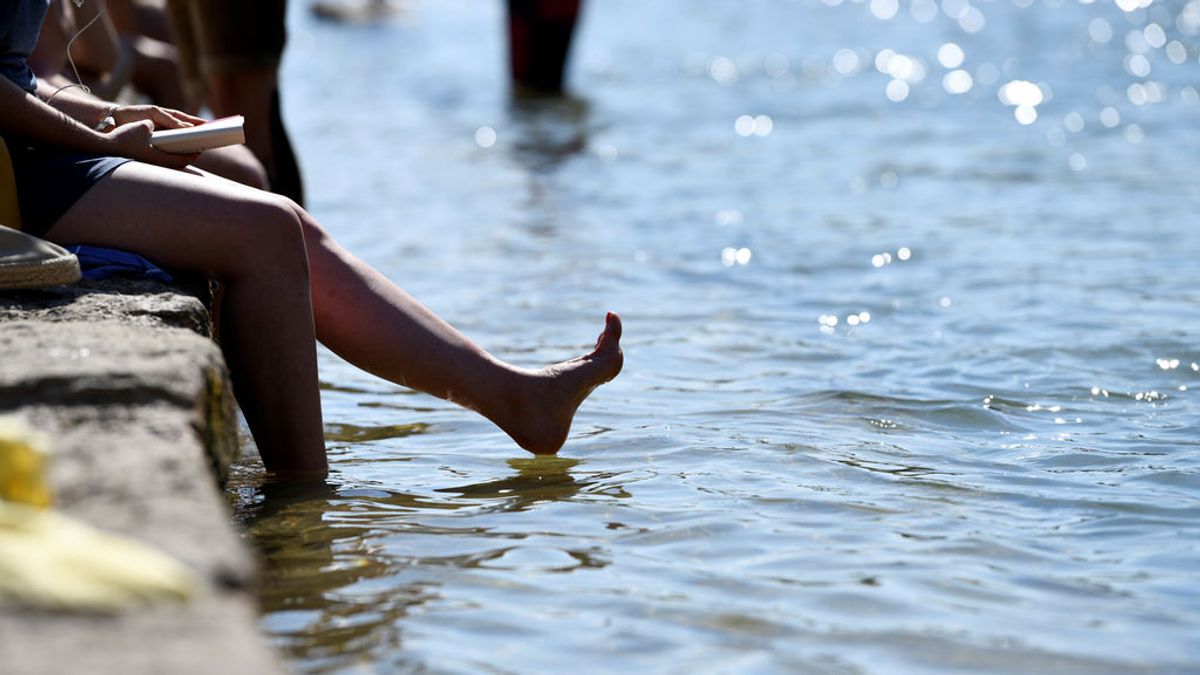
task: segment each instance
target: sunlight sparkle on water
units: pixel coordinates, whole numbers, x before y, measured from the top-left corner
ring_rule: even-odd
[[[910,14],[914,19],[920,23],[929,23],[935,20],[938,15],[938,8],[936,3],[932,0],[912,0],[909,7]]]
[[[986,20],[983,14],[979,9],[972,6],[968,8],[965,14],[958,19],[959,27],[965,32],[972,34],[977,33],[983,29],[986,24]]]
[[[1124,66],[1126,71],[1132,76],[1141,78],[1148,77],[1151,72],[1151,68],[1150,61],[1142,54],[1128,54],[1124,60]]]
[[[965,59],[965,55],[960,46],[952,42],[948,42],[941,45],[938,50],[937,55],[938,61],[944,68],[951,69],[955,69],[962,65]]]
[[[897,251],[895,257],[889,252],[885,252],[872,255],[871,260],[872,267],[879,268],[890,264],[897,260],[902,261],[906,261],[910,259],[912,255],[912,251],[907,247],[900,247]]]
[[[1099,44],[1105,44],[1112,40],[1113,34],[1111,26],[1105,19],[1097,17],[1090,22],[1088,28],[1089,35],[1093,41]]]
[[[943,87],[948,93],[955,94],[963,94],[969,92],[973,85],[973,79],[968,71],[961,69],[957,69],[946,73],[943,77]]]
[[[1158,23],[1152,23],[1143,28],[1143,34],[1147,43],[1154,49],[1162,48],[1166,43],[1166,34],[1163,28]]]
[[[742,115],[735,120],[734,129],[739,136],[746,137],[755,136],[764,137],[772,133],[774,126],[773,119],[767,115],[761,114],[756,116]]]
[[[773,78],[779,78],[788,74],[790,70],[790,64],[786,55],[776,52],[767,55],[764,59],[763,67],[767,75]]]
[[[1180,41],[1174,40],[1166,46],[1166,55],[1171,62],[1178,65],[1185,63],[1187,59],[1187,49]]]
[[[969,0],[941,0],[941,6],[942,12],[949,18],[957,20],[965,16],[970,7]]]
[[[722,250],[721,255],[722,264],[727,267],[732,267],[735,265],[746,265],[752,260],[752,252],[749,248],[743,247],[739,248],[727,247]]]
[[[479,127],[475,132],[474,139],[478,146],[482,148],[490,148],[494,146],[497,139],[497,135],[494,129],[489,126]]]
[[[714,221],[717,225],[726,226],[739,224],[743,222],[744,216],[741,211],[734,209],[723,209],[717,211],[714,215]]]
[[[909,84],[920,83],[926,77],[926,70],[924,64],[917,58],[902,54],[890,49],[884,49],[877,53],[875,60],[875,65],[878,71]]]
[[[1132,13],[1139,9],[1148,8],[1153,2],[1153,0],[1116,0],[1117,6],[1122,10],[1128,13]]]
[[[898,0],[870,0],[870,12],[877,18],[881,20],[889,20],[895,16],[899,9],[899,5]]]
[[[1017,121],[1023,125],[1032,124],[1037,118],[1036,106],[1042,103],[1045,99],[1045,94],[1039,86],[1032,82],[1021,80],[1012,80],[999,88],[997,94],[999,99],[1004,105],[1015,106],[1014,115]]]
[[[617,147],[611,144],[602,144],[596,147],[596,155],[603,163],[612,163],[618,158],[619,154]]]
[[[863,311],[858,313],[847,315],[846,320],[847,324],[851,326],[855,326],[868,323],[871,318],[870,312]]]
[[[838,50],[834,55],[832,59],[833,68],[841,75],[848,77],[858,73],[861,68],[861,60],[857,52],[853,50],[844,48]]]
[[[718,83],[724,86],[732,85],[738,78],[738,70],[736,65],[731,59],[724,57],[716,57],[709,63],[709,75]]]

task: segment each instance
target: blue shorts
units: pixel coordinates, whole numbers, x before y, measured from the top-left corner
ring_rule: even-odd
[[[4,139],[11,156],[22,223],[21,230],[35,236],[41,236],[52,226],[93,186],[118,167],[131,160],[125,158],[90,154],[44,145],[34,145],[18,137],[7,135]]]

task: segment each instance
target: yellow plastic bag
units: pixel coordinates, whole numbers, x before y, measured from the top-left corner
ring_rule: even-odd
[[[194,575],[178,561],[144,544],[102,532],[49,510],[0,501],[0,599],[15,600],[20,604],[45,608],[113,611],[157,599],[186,600],[194,595],[197,585]]]
[[[0,600],[44,608],[113,611],[154,599],[186,600],[194,595],[199,585],[193,573],[173,558],[142,543],[100,531],[48,509],[52,499],[45,472],[47,439],[17,418],[0,418]]]
[[[48,443],[44,435],[34,432],[20,419],[12,417],[0,417],[0,500],[18,503],[43,508],[52,504],[51,492],[46,482],[45,465]]]

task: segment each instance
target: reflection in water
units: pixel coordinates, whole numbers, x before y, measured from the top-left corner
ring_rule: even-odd
[[[437,489],[441,493],[453,493],[465,498],[495,500],[501,500],[504,511],[523,511],[541,502],[568,500],[586,488],[598,484],[597,480],[578,480],[568,471],[580,464],[582,460],[553,456],[538,457],[507,460],[507,464],[517,471],[516,475],[502,479],[450,488]],[[613,497],[623,498],[631,496],[621,486],[605,485],[598,493]]]
[[[508,110],[514,138],[509,157],[527,173],[528,196],[524,199],[524,210],[531,217],[527,225],[529,233],[537,237],[554,237],[560,227],[569,226],[572,218],[562,213],[563,205],[556,203],[555,174],[567,161],[579,155],[588,145],[588,103],[586,99],[565,96],[560,97],[529,99],[513,99]]]
[[[535,99],[514,99],[509,107],[509,116],[515,138],[513,145],[512,157],[531,174],[548,174],[585,149],[588,144],[589,103],[586,99],[572,96]]]
[[[351,424],[337,423],[326,423],[324,433],[325,441],[332,442],[359,443],[405,437],[426,432],[430,425],[425,423],[416,423],[365,427]]]
[[[565,572],[606,566],[608,556],[594,547],[561,549],[518,542],[527,536],[500,528],[458,525],[443,518],[458,512],[471,521],[490,513],[521,512],[543,503],[572,500],[581,494],[622,498],[631,496],[607,474],[578,479],[572,472],[582,460],[554,457],[508,459],[515,474],[498,479],[433,490],[426,496],[381,489],[343,486],[327,481],[291,483],[271,481],[256,464],[236,467],[228,485],[239,519],[264,560],[261,608],[267,616],[266,627],[287,654],[314,669],[341,668],[357,663],[379,663],[385,653],[394,663],[402,643],[401,621],[415,608],[440,599],[439,570],[476,569]],[[448,539],[459,539],[462,544],[445,544]]]

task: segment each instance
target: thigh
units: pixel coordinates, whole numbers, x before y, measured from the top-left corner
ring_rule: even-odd
[[[300,238],[296,215],[281,197],[198,171],[178,171],[132,161],[121,166],[92,187],[45,233],[45,238],[61,245],[90,245],[117,248],[142,255],[160,265],[222,279],[242,275],[248,265],[264,265],[263,254],[270,255],[273,243],[284,237]]]

